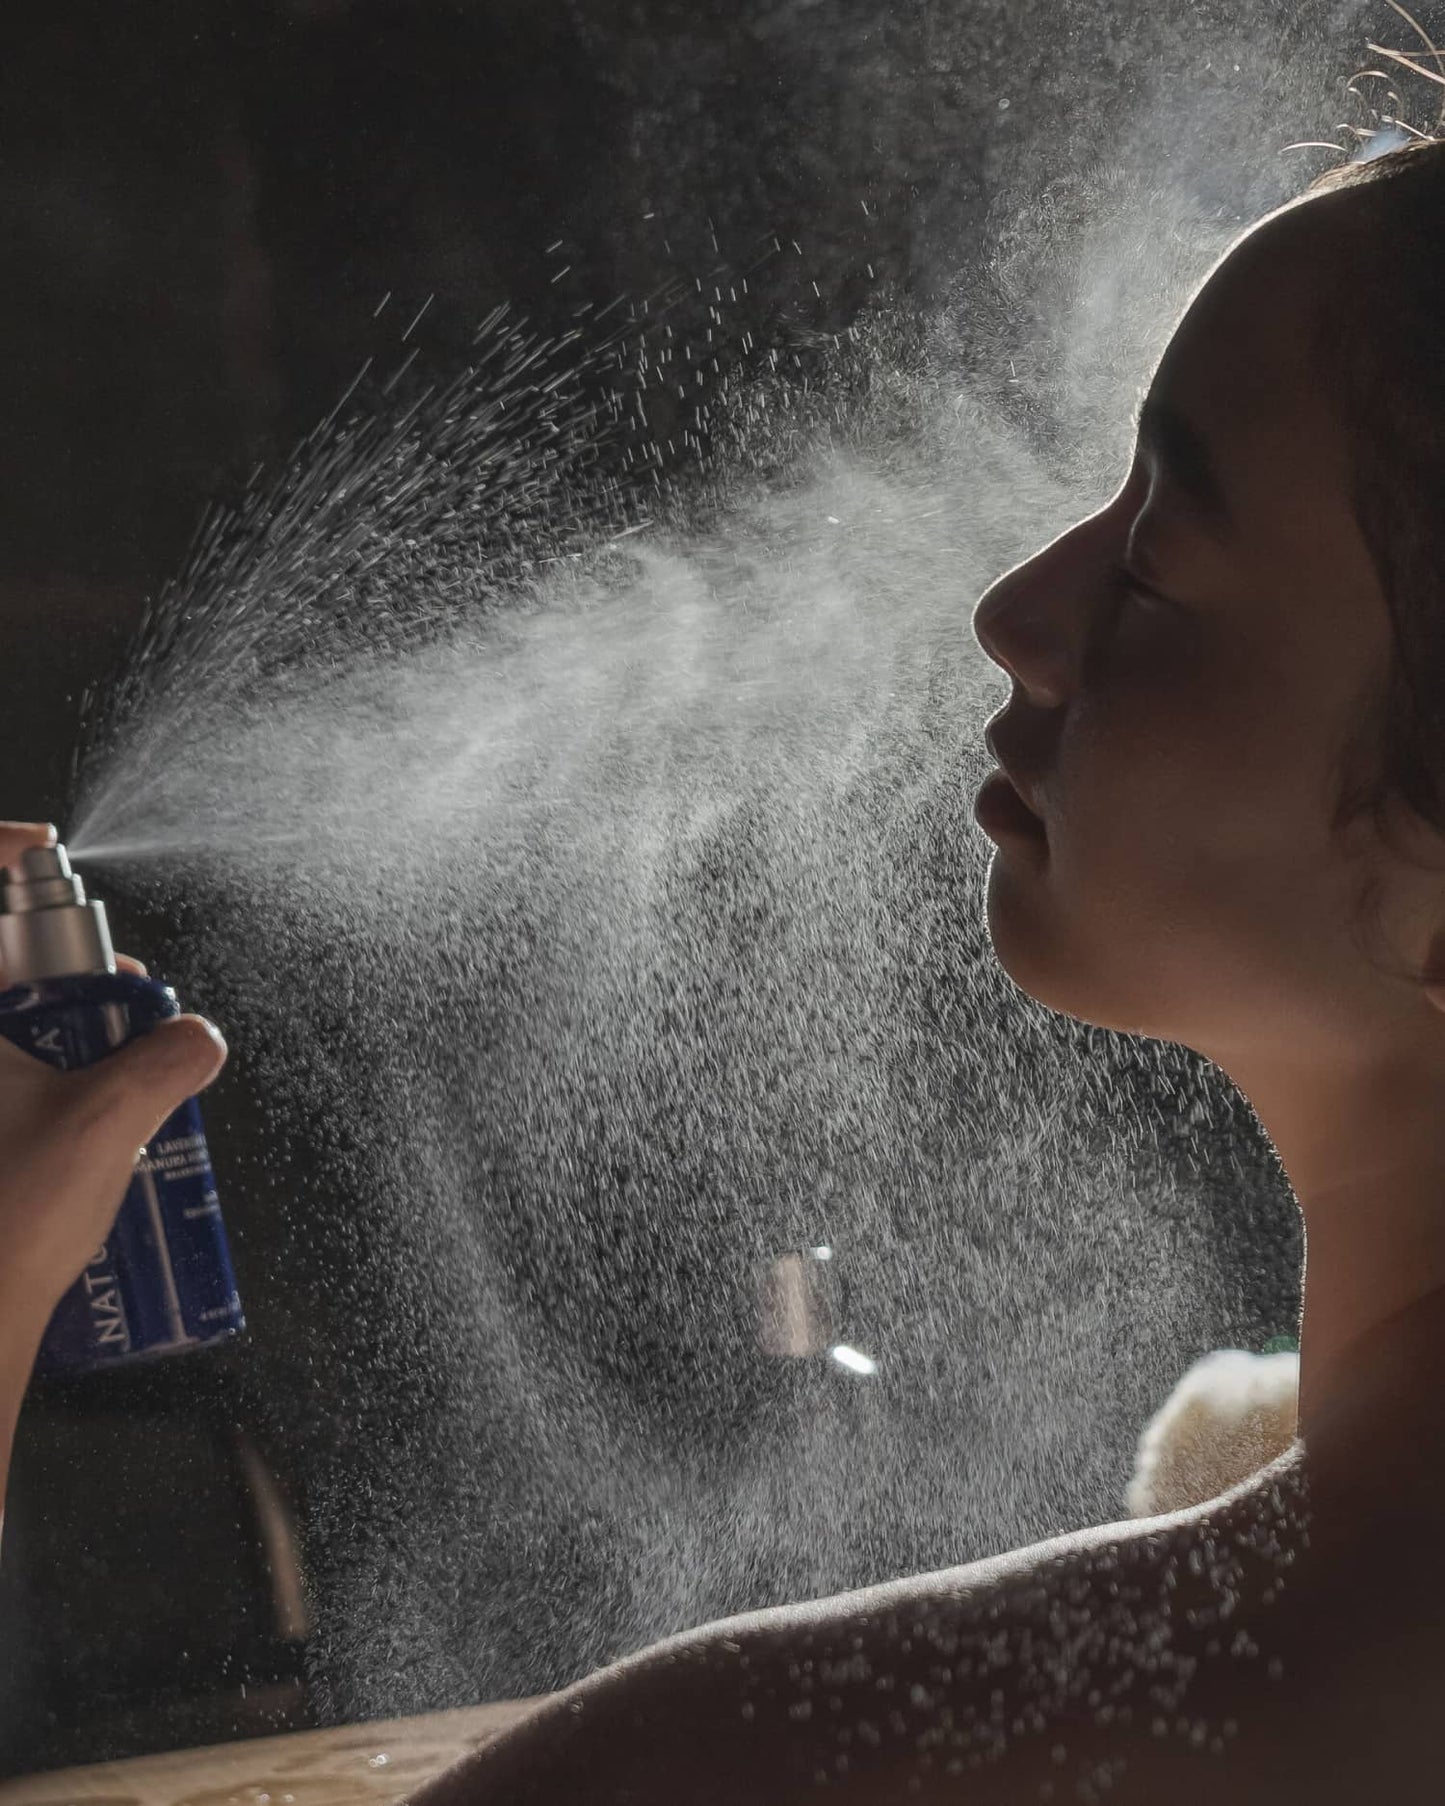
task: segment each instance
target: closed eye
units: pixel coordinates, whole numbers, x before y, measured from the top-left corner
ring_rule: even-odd
[[[1158,607],[1172,606],[1169,599],[1158,590],[1140,578],[1123,565],[1116,565],[1111,572],[1111,585],[1117,593],[1129,596]]]

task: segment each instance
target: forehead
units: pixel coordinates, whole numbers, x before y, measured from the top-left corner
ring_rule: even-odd
[[[1347,532],[1350,520],[1348,444],[1320,347],[1320,296],[1349,277],[1342,266],[1350,255],[1349,234],[1339,229],[1338,196],[1306,203],[1274,216],[1237,243],[1212,273],[1188,310],[1157,368],[1145,409],[1162,409],[1191,428],[1223,494],[1233,533],[1259,547],[1287,540],[1303,509],[1315,524],[1329,518]],[[1167,487],[1171,477],[1166,453],[1160,475]]]
[[[1330,359],[1322,351],[1320,298],[1353,281],[1358,265],[1351,219],[1337,195],[1306,202],[1268,220],[1234,247],[1205,283],[1171,341],[1150,388],[1149,403],[1161,403],[1193,428],[1195,454],[1207,458],[1226,522],[1210,534],[1187,494],[1187,475],[1171,470],[1167,447],[1157,457],[1140,443],[1152,479],[1143,530],[1205,593],[1237,602],[1255,653],[1323,694],[1361,682],[1388,656],[1391,634],[1389,610],[1355,511],[1351,431],[1335,400]]]

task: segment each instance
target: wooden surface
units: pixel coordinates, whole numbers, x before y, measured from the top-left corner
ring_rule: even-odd
[[[528,1711],[530,1702],[504,1702],[376,1723],[309,1731],[124,1760],[0,1782],[0,1806],[390,1806]]]

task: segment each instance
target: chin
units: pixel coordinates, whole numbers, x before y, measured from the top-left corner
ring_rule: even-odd
[[[987,925],[995,955],[1005,973],[1021,991],[1047,1008],[1088,1025],[1122,1033],[1161,1039],[1178,1038],[1158,1020],[1158,996],[1140,994],[1141,962],[1135,949],[1130,955],[1128,972],[1111,970],[1130,943],[1126,935],[1113,936],[1107,949],[1089,944],[1041,917],[1036,892],[1024,896],[1016,889],[1004,864],[996,858],[990,872],[987,896]]]

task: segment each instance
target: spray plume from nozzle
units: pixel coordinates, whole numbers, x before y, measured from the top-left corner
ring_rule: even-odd
[[[0,915],[0,963],[8,984],[87,974],[114,972],[116,968],[104,903],[86,897],[83,880],[73,871],[64,845],[28,848],[4,870],[4,911]]]

